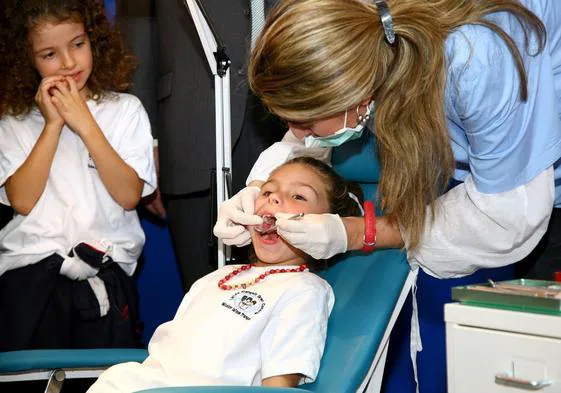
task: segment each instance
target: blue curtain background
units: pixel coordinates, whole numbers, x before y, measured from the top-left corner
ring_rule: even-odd
[[[109,19],[109,20],[113,21],[116,15],[116,1],[114,0],[104,0],[104,5],[106,14]]]

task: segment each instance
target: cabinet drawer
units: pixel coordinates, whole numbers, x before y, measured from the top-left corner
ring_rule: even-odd
[[[480,328],[447,323],[446,336],[447,345],[448,393],[521,393],[525,391],[536,391],[550,393],[561,393],[561,339],[536,336]],[[502,374],[512,376],[523,381],[552,381],[551,385],[537,389],[523,388],[503,385],[496,382],[496,376]]]

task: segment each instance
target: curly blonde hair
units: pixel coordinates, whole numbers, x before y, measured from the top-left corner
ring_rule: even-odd
[[[527,79],[520,51],[510,36],[485,16],[497,12],[512,13],[524,28],[527,48],[530,34],[536,34],[540,52],[545,44],[545,26],[535,15],[515,0],[388,0],[396,36],[396,43],[390,46],[386,40],[377,7],[370,1],[352,0],[285,0],[278,5],[270,16],[250,58],[249,79],[250,87],[273,113],[288,120],[308,123],[343,112],[370,97],[376,101],[375,126],[381,169],[380,192],[384,202],[384,211],[390,220],[397,221],[406,231],[411,249],[417,248],[426,222],[427,210],[445,190],[454,170],[454,160],[450,142],[444,104],[446,74],[445,41],[450,33],[464,24],[482,25],[497,33],[507,44],[514,58],[521,80],[521,100],[527,97]]]
[[[47,21],[63,22],[70,21],[83,23],[91,43],[93,58],[93,70],[86,84],[95,99],[101,100],[111,91],[121,92],[127,90],[137,63],[135,57],[125,48],[120,33],[110,24],[105,15],[102,0],[8,0],[9,4],[4,5],[0,19],[0,84],[0,119],[6,115],[20,116],[28,114],[34,105],[34,98],[41,79],[34,67],[30,54],[29,32],[38,24]]]

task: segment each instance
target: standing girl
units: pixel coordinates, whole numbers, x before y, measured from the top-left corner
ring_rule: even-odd
[[[134,208],[142,197],[152,192],[156,185],[149,121],[140,101],[133,96],[122,93],[128,86],[134,67],[133,58],[124,49],[119,35],[109,24],[104,14],[102,3],[96,0],[24,0],[5,5],[4,16],[11,24],[0,31],[0,86],[0,202],[12,206],[16,214],[0,235],[0,350],[124,346],[135,346],[136,292],[131,276],[144,243],[144,235]]]

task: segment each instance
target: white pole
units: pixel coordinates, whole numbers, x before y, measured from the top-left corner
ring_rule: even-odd
[[[225,59],[228,63],[224,68],[227,70],[221,76],[218,69],[225,65],[217,63],[215,55],[218,51],[218,47],[217,40],[213,33],[211,28],[196,0],[184,0],[187,6],[191,15],[208,62],[211,71],[214,76],[215,88],[215,118],[216,126],[215,130],[216,162],[216,212],[220,207],[221,203],[229,197],[229,187],[231,176],[232,166],[231,153],[231,126],[230,85],[229,59]],[[219,238],[217,247],[218,257],[218,268],[223,267],[226,261],[226,256],[229,252],[229,248],[224,245]]]

